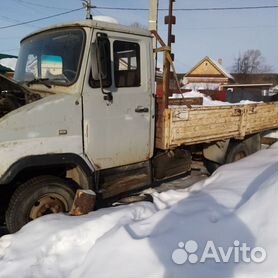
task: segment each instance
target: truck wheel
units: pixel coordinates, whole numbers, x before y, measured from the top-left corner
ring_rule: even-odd
[[[74,185],[67,181],[57,177],[51,176],[40,176],[27,181],[16,189],[10,201],[6,215],[6,224],[9,232],[13,233],[17,231],[28,222],[47,214],[63,212],[68,212],[72,205],[74,199],[75,193]]]
[[[247,147],[244,143],[240,142],[242,143],[233,144],[229,147],[226,159],[226,163],[231,163],[239,160],[249,155],[249,152]]]

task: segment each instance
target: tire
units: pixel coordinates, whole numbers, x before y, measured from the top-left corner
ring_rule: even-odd
[[[242,142],[240,143],[232,143],[231,146],[229,146],[228,152],[226,158],[226,163],[231,163],[239,160],[249,155],[248,147],[243,143]]]
[[[60,212],[66,212],[70,210],[75,196],[75,185],[69,181],[53,176],[41,176],[29,180],[18,187],[12,196],[6,214],[6,224],[10,233],[14,233],[27,223],[41,216],[48,214]]]
[[[209,173],[210,174],[211,174],[218,169],[221,165],[215,162],[204,158],[204,165]]]

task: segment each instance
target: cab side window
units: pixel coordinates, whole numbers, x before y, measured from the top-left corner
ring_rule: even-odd
[[[129,42],[116,40],[113,44],[114,66],[114,70],[115,86],[119,88],[120,87],[139,87],[141,83],[140,62],[140,47],[138,43]]]

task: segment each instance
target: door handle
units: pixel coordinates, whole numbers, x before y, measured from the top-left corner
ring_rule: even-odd
[[[140,106],[136,107],[135,112],[138,113],[145,113],[149,112],[149,108],[145,107]]]

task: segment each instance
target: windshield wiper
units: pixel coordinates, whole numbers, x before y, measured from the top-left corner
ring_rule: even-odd
[[[52,86],[50,82],[49,83],[50,79],[48,78],[36,78],[38,79],[34,79],[25,83],[27,84],[25,85],[29,86],[33,84],[40,84],[44,85],[48,88],[51,88]]]

